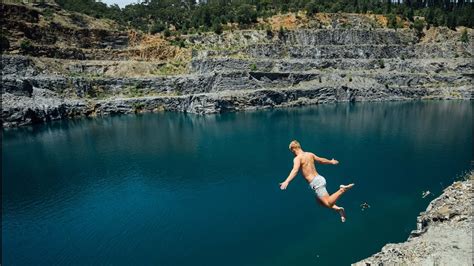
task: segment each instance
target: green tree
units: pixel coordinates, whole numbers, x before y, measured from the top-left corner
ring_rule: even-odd
[[[255,8],[251,5],[247,4],[243,4],[238,8],[236,13],[237,21],[240,24],[244,25],[248,25],[257,21],[257,13]]]
[[[406,8],[404,12],[404,15],[408,20],[413,21],[414,21],[414,10],[411,8]]]
[[[436,26],[440,25],[447,26],[453,29],[458,26],[474,27],[474,2],[463,0],[456,1],[440,0],[409,0],[397,2],[390,0],[248,0],[236,0],[232,1],[220,0],[210,0],[206,3],[196,4],[194,0],[147,0],[140,3],[130,4],[121,9],[118,5],[109,6],[97,0],[55,0],[61,7],[67,10],[82,13],[99,18],[108,18],[117,21],[123,29],[129,27],[144,31],[157,32],[163,31],[157,21],[164,25],[171,26],[185,33],[192,28],[196,31],[215,29],[214,17],[221,19],[220,23],[237,22],[241,25],[249,25],[256,22],[258,18],[265,18],[281,12],[295,12],[305,10],[310,17],[318,12],[347,12],[384,14],[389,14],[389,27],[396,28],[402,26],[397,22],[396,15],[412,21],[415,15],[425,17],[427,23]]]
[[[390,28],[394,28],[394,29],[398,28],[398,24],[396,15],[392,13],[391,13],[387,15],[388,23],[387,27],[388,26]]]
[[[221,34],[223,33],[223,28],[221,24],[219,19],[217,18],[213,20],[213,23],[212,28],[215,33],[220,35]]]
[[[308,3],[305,8],[308,16],[312,16],[315,15],[318,11],[317,5],[316,2],[312,1]]]
[[[419,33],[421,33],[423,30],[425,26],[425,22],[423,20],[416,18],[413,24],[414,25],[412,25],[415,30]]]
[[[158,21],[159,22],[156,22],[152,25],[150,29],[150,33],[153,34],[159,33],[165,30],[166,28],[166,27],[163,23]]]
[[[454,30],[456,27],[456,19],[454,14],[452,13],[451,13],[447,15],[446,20],[446,26],[449,27],[449,28]]]

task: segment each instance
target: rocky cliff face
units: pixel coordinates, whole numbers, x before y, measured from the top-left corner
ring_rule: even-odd
[[[180,48],[159,37],[121,31],[110,22],[98,22],[86,16],[66,13],[56,7],[38,7],[2,4],[1,8],[6,15],[2,20],[2,27],[12,46],[2,57],[2,125],[8,127],[72,117],[169,110],[199,113],[212,113],[260,108],[270,108],[334,102],[425,99],[472,99],[473,64],[472,60],[473,30],[467,29],[470,39],[468,43],[459,42],[461,32],[442,28],[432,28],[424,31],[424,36],[408,28],[395,30],[385,28],[366,17],[352,14],[324,14],[324,23],[316,18],[301,27],[283,31],[255,30],[226,31],[223,35],[209,34],[182,36],[186,47]]]
[[[472,203],[474,199],[472,182],[474,178],[474,174],[471,173],[470,180],[456,182],[444,190],[443,194],[430,203],[425,212],[422,212],[417,219],[417,229],[413,231],[407,241],[403,243],[385,245],[380,252],[375,254],[368,258],[353,264],[354,265],[455,265],[472,265],[473,261],[473,243],[472,226],[473,212]]]

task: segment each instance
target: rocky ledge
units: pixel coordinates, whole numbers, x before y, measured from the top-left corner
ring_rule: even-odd
[[[473,188],[472,184],[474,177],[474,172],[471,172],[469,180],[463,181],[457,181],[445,189],[442,195],[432,201],[427,208],[417,219],[417,229],[412,232],[406,242],[394,244],[388,244],[384,246],[380,252],[375,254],[368,258],[353,264],[357,266],[362,265],[473,265],[473,240],[472,227],[473,211],[472,207],[473,199]]]

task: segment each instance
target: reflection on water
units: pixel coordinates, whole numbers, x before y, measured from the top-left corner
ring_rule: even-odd
[[[414,227],[416,214],[425,208],[430,199],[421,199],[420,192],[428,189],[436,194],[458,174],[468,169],[472,155],[472,102],[447,101],[443,102],[412,102],[344,104],[203,116],[177,113],[150,114],[55,122],[51,124],[3,131],[2,168],[2,249],[6,265],[69,264],[102,264],[223,265],[321,265],[348,264],[379,250],[384,243],[404,240]],[[348,210],[350,216],[347,224],[341,225],[334,214],[318,207],[303,180],[298,177],[285,192],[278,191],[278,185],[286,176],[291,166],[291,155],[287,149],[288,141],[298,138],[304,147],[324,157],[336,157],[341,163],[337,166],[320,166],[319,171],[328,179],[328,189],[333,192],[340,183],[355,182],[357,187],[340,201]],[[366,200],[373,207],[362,214],[358,205]],[[340,249],[344,250],[345,256],[335,256]]]

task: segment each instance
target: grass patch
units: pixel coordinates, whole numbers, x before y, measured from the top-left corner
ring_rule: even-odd
[[[134,84],[134,85],[128,87],[126,91],[126,96],[133,98],[136,97],[140,97],[144,96],[144,92],[143,91],[139,86],[138,84]]]
[[[102,87],[98,87],[92,86],[90,88],[86,90],[85,95],[86,98],[89,99],[104,99],[108,96],[104,89]]]
[[[251,65],[249,66],[251,71],[257,71],[257,67],[255,63],[251,63],[253,64],[249,64]]]
[[[157,75],[170,75],[183,74],[187,73],[188,63],[180,60],[175,60],[177,61],[171,61],[166,63],[158,68],[152,72],[152,74]]]

